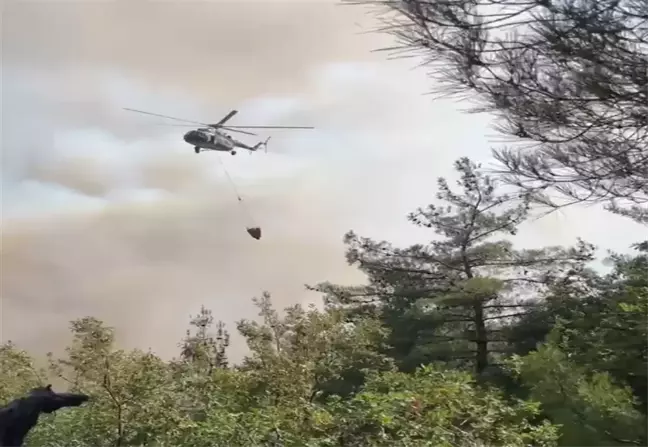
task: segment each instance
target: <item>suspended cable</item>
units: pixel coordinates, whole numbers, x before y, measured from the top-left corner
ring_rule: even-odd
[[[216,154],[218,161],[222,168],[236,196],[238,201],[241,208],[248,218],[251,225],[246,228],[249,235],[258,241],[261,237],[261,228],[257,226],[253,217],[243,200],[234,181],[233,180],[224,164],[221,159],[219,154]]]

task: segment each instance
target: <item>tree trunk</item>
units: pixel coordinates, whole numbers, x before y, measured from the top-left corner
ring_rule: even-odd
[[[484,314],[483,301],[478,298],[475,302],[473,307],[474,311],[474,318],[476,338],[476,371],[477,377],[481,375],[488,365],[488,339],[486,327],[484,319]]]

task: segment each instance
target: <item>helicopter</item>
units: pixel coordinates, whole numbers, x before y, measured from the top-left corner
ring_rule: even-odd
[[[256,136],[256,134],[239,129],[314,129],[314,127],[298,126],[225,126],[223,125],[239,112],[236,110],[232,110],[219,121],[213,124],[203,123],[134,109],[128,108],[124,108],[124,110],[170,119],[189,124],[179,124],[176,126],[203,126],[196,129],[186,132],[183,137],[184,141],[193,146],[196,154],[198,154],[202,151],[215,151],[228,152],[232,155],[236,155],[236,148],[246,149],[251,153],[257,151],[262,147],[267,151],[267,144],[270,138],[251,146],[235,139],[222,130]]]

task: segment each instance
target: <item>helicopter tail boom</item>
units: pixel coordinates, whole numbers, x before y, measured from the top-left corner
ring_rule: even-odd
[[[257,151],[259,148],[264,147],[266,154],[267,152],[267,144],[270,138],[269,136],[265,141],[257,143],[254,147],[253,145],[253,151]]]

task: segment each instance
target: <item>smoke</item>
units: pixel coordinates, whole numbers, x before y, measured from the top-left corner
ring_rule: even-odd
[[[383,41],[374,36],[359,34],[373,26],[362,9],[337,5],[335,1],[222,1],[200,2],[187,1],[159,2],[119,0],[108,2],[79,2],[71,3],[51,2],[9,2],[4,11],[3,36],[3,58],[6,63],[47,70],[47,76],[58,81],[75,79],[65,88],[47,92],[48,96],[89,104],[87,93],[93,89],[95,82],[89,72],[117,70],[131,78],[143,80],[150,88],[173,85],[222,107],[246,97],[254,97],[271,93],[277,95],[298,94],[306,88],[311,69],[327,62],[344,62],[379,59],[369,52]]]
[[[59,349],[67,342],[69,319],[92,314],[117,327],[121,344],[153,349],[166,356],[174,355],[190,317],[202,303],[212,308],[216,316],[230,324],[243,317],[254,317],[250,298],[268,289],[279,307],[317,298],[304,292],[304,284],[323,280],[358,281],[359,274],[345,265],[340,238],[346,228],[343,205],[321,199],[322,192],[341,194],[340,188],[327,186],[319,169],[313,173],[309,163],[278,154],[255,159],[225,160],[245,200],[241,206],[212,153],[195,157],[179,138],[183,129],[162,127],[120,109],[129,106],[196,119],[216,119],[234,107],[248,120],[276,118],[283,97],[307,98],[314,71],[323,65],[370,58],[370,41],[357,35],[357,11],[339,9],[330,2],[201,2],[127,2],[46,3],[7,2],[3,8],[2,195],[2,340],[12,339],[36,353]],[[245,225],[261,225],[265,236],[258,242],[245,233]],[[274,137],[279,152],[291,142]],[[244,352],[239,340],[235,340],[234,357]]]
[[[339,7],[332,2],[128,2],[40,3],[8,2],[3,14],[2,255],[2,336],[38,353],[62,348],[68,338],[68,320],[92,314],[117,327],[122,345],[151,348],[165,356],[174,355],[191,315],[204,303],[231,326],[239,318],[255,316],[250,297],[269,289],[279,307],[319,298],[304,290],[304,284],[326,280],[353,283],[363,280],[359,273],[345,264],[341,236],[349,229],[363,223],[377,228],[390,218],[381,204],[372,203],[378,194],[389,200],[393,184],[381,180],[388,165],[383,145],[397,129],[411,128],[422,121],[420,92],[409,87],[417,106],[396,106],[403,95],[403,84],[393,75],[403,72],[401,67],[380,72],[380,56],[370,53],[382,40],[358,33],[372,26],[360,9]],[[182,128],[159,126],[160,121],[122,111],[125,106],[197,120],[216,120],[235,107],[241,112],[231,123],[316,125],[313,133],[272,133],[270,155],[238,156],[195,155],[180,139]],[[244,230],[252,224],[263,228],[263,239],[255,242]],[[423,141],[414,131],[408,143],[418,151]],[[235,192],[223,174],[226,167],[238,186]],[[234,339],[234,358],[244,351],[240,340]]]
[[[342,236],[349,229],[397,243],[421,242],[421,235],[404,222],[406,213],[433,200],[435,177],[448,174],[451,161],[462,155],[488,159],[488,119],[460,113],[453,105],[421,96],[428,87],[424,71],[407,71],[414,63],[383,62],[384,55],[369,52],[391,43],[374,35],[358,34],[375,26],[361,8],[340,7],[329,1],[150,2],[131,0],[104,2],[5,2],[2,29],[2,161],[1,336],[37,353],[60,349],[68,340],[67,321],[91,314],[116,327],[121,345],[152,349],[165,356],[173,356],[191,315],[204,303],[233,330],[233,321],[256,316],[250,298],[268,289],[279,307],[319,298],[305,291],[304,284],[326,280],[356,284],[363,277],[344,263]],[[230,124],[314,125],[316,132],[271,132],[270,154],[228,156],[205,153],[198,156],[181,140],[182,128],[159,126],[160,121],[121,110],[130,107],[202,121],[216,121],[234,107],[241,112]],[[553,236],[559,226],[561,242],[567,242],[584,229],[560,223],[536,228],[529,241]],[[258,224],[264,232],[260,242],[249,237],[244,227]],[[236,359],[245,351],[240,339],[235,339],[232,354]],[[587,230],[605,238],[607,227],[592,224]],[[223,169],[232,174],[237,190],[228,182]]]
[[[244,230],[244,218],[229,194],[219,197],[215,188],[215,198],[203,197],[146,201],[106,207],[102,210],[42,219],[14,220],[3,225],[2,264],[3,336],[17,339],[21,345],[40,351],[58,349],[67,336],[67,321],[75,316],[94,315],[117,327],[121,344],[145,348],[150,346],[163,355],[172,356],[191,315],[203,304],[213,309],[217,317],[229,323],[254,314],[250,299],[264,289],[271,290],[279,307],[315,298],[304,293],[303,284],[329,279],[343,281],[360,281],[359,275],[341,262],[343,255],[339,240],[343,229],[328,210],[312,206],[317,197],[310,192],[283,191],[290,199],[278,194],[251,203],[264,231],[264,238],[257,242],[250,238]],[[168,185],[183,186],[182,175],[165,177]],[[235,340],[234,355],[241,354],[240,340]]]

